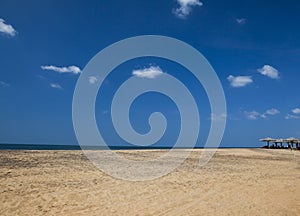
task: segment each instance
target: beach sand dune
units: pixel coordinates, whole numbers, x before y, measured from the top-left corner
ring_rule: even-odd
[[[0,215],[300,215],[300,152],[285,150],[255,149],[219,149],[210,162],[205,167],[198,167],[198,161],[202,150],[194,150],[188,159],[179,167],[167,175],[151,181],[133,182],[115,179],[98,170],[85,156],[81,151],[0,151]],[[164,152],[161,150],[140,151],[131,150],[118,152],[132,158],[138,158],[145,153],[149,157],[156,157]]]

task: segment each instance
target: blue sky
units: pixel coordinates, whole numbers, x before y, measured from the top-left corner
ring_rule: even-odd
[[[300,76],[299,72],[300,46],[300,1],[292,0],[283,2],[275,1],[240,1],[194,0],[136,1],[30,1],[0,0],[0,143],[77,144],[72,122],[72,99],[76,82],[81,72],[92,57],[107,46],[125,38],[141,35],[162,35],[176,38],[189,44],[202,53],[214,68],[223,86],[227,103],[227,125],[221,146],[259,146],[258,139],[264,137],[300,137],[300,107],[299,86]],[[209,103],[204,90],[195,81],[186,69],[173,62],[157,58],[143,58],[131,60],[117,67],[105,81],[103,87],[104,95],[98,95],[96,105],[96,119],[106,127],[99,126],[110,144],[124,143],[113,129],[109,113],[112,96],[120,84],[133,75],[133,71],[152,76],[161,71],[173,75],[190,88],[198,104],[201,118],[200,137],[197,144],[202,146],[208,134],[211,119]],[[159,144],[172,143],[178,135],[179,116],[176,108],[170,99],[158,94],[149,94],[140,98],[133,104],[131,117],[133,126],[138,132],[145,133],[149,130],[147,119],[152,111],[162,111],[170,122],[166,134]],[[91,84],[96,83],[99,79],[95,77],[90,80]]]

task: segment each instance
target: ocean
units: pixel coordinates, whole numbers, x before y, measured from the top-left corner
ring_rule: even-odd
[[[42,144],[0,144],[0,150],[81,150],[81,147],[78,145],[62,145]],[[108,147],[112,150],[127,150],[152,149],[170,149],[173,147],[149,146],[110,146]],[[101,150],[106,149],[106,148],[99,146],[86,146],[85,149],[88,150]]]
[[[44,144],[0,144],[0,150],[81,150],[81,147],[78,145],[64,145]],[[170,149],[173,147],[171,146],[135,146],[131,145],[133,146],[110,146],[108,147],[112,150],[138,150],[157,149]],[[106,148],[99,146],[87,146],[86,145],[85,150],[102,150],[106,149]],[[225,146],[221,146],[218,148],[261,148],[258,146],[239,146],[241,147],[234,146],[230,147],[230,146],[223,147]],[[194,149],[203,149],[203,147],[194,147]]]

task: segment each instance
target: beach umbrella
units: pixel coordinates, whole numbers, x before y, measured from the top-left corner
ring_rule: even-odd
[[[285,140],[289,141],[287,142],[294,143],[298,143],[298,139],[294,138],[295,137],[291,137]]]
[[[289,137],[291,138],[287,138],[285,141],[287,144],[288,142],[289,147],[292,148],[293,148],[293,144],[297,144],[298,143],[298,139],[297,139],[293,137]]]
[[[267,138],[263,138],[259,140],[263,142],[268,142],[275,141],[275,139],[268,137]]]
[[[267,142],[267,146],[269,147],[269,143],[275,141],[275,139],[268,137],[267,138],[263,138],[259,140],[262,142]]]
[[[277,139],[276,142],[279,143],[280,143],[281,147],[283,147],[284,139],[280,138],[281,139]]]

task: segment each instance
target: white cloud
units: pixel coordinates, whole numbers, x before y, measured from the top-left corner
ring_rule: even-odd
[[[229,84],[233,87],[243,87],[253,82],[252,77],[250,76],[235,76],[237,77],[230,75],[227,78],[227,80],[231,83]]]
[[[275,115],[280,113],[280,111],[274,108],[270,109],[265,112],[265,114],[270,115]]]
[[[50,87],[57,89],[62,89],[62,87],[58,84],[54,83],[50,83]]]
[[[151,67],[143,69],[137,70],[133,70],[132,75],[136,76],[136,77],[152,79],[156,78],[164,73],[160,67],[156,66],[151,66]]]
[[[257,71],[263,75],[267,76],[273,79],[279,79],[280,77],[279,78],[279,74],[278,70],[273,67],[269,65],[265,65],[261,68],[257,69]]]
[[[260,116],[261,118],[261,114],[256,111],[252,111],[250,112],[246,111],[243,113],[247,116],[245,117],[251,120],[255,120],[259,118]]]
[[[265,119],[266,117],[267,119],[267,115],[265,114],[261,114],[260,117]]]
[[[41,66],[41,69],[46,70],[50,70],[60,73],[68,73],[77,74],[81,73],[81,69],[80,68],[76,66],[60,67],[55,66],[51,65],[47,66]]]
[[[18,33],[17,32],[13,27],[12,25],[6,24],[4,19],[0,18],[0,32],[11,36],[14,36]]]
[[[244,113],[248,119],[253,120],[257,120],[259,118],[265,118],[263,119],[267,118],[268,115],[272,115],[273,116],[278,114],[281,112],[278,109],[272,108],[267,110],[262,114],[256,111],[250,111],[252,112],[245,111]]]
[[[0,87],[10,87],[10,84],[3,81],[0,81]]]
[[[293,115],[289,114],[287,114],[285,118],[285,119],[289,120],[290,119],[300,119],[300,116]]]
[[[300,108],[296,108],[291,111],[295,114],[300,114]]]
[[[198,6],[200,7],[204,4],[198,0],[177,0],[178,5],[179,3],[179,8],[174,9],[173,12],[176,16],[182,19],[186,18],[191,12],[193,7]]]
[[[88,80],[90,84],[95,84],[98,80],[99,79],[95,76],[90,76],[88,79]]]
[[[240,18],[236,19],[236,22],[241,25],[244,25],[246,23],[246,19],[244,18]]]
[[[211,119],[210,117],[211,121],[222,121],[226,119],[227,119],[227,115],[225,113],[217,115],[218,114],[211,113]]]
[[[296,108],[291,110],[293,114],[287,114],[285,118],[286,119],[300,119],[300,116],[297,114],[300,114],[300,108]]]

